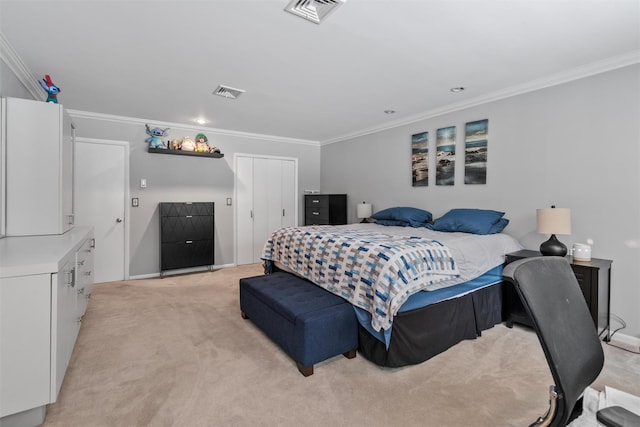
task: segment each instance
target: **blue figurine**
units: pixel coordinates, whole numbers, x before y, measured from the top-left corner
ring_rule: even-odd
[[[45,75],[45,79],[39,81],[39,83],[43,89],[47,92],[48,96],[46,102],[56,103],[57,105],[58,101],[57,98],[57,94],[61,92],[61,89],[53,83],[49,75]]]
[[[150,148],[167,148],[163,142],[161,137],[167,136],[169,132],[169,128],[164,129],[156,128],[151,129],[148,124],[145,124],[146,128],[146,133],[150,136],[144,141],[147,142]]]

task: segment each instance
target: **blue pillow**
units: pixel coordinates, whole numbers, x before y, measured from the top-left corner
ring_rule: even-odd
[[[509,223],[500,222],[505,212],[491,210],[473,209],[452,209],[440,218],[436,219],[430,228],[437,231],[454,232],[463,232],[483,235],[488,234],[496,233],[502,230]]]
[[[404,221],[392,220],[378,219],[374,221],[376,222],[374,223],[385,226],[401,226],[405,227],[410,226],[410,223]]]
[[[432,220],[432,214],[426,210],[410,207],[393,207],[376,212],[371,218],[375,219],[377,223],[380,220],[391,220],[404,222],[414,227],[421,227],[428,223]]]
[[[492,226],[487,234],[495,234],[499,233],[504,230],[505,227],[509,224],[509,220],[505,218],[501,218],[500,220],[493,225]]]
[[[421,227],[427,227],[432,224],[428,223],[422,223],[414,222],[412,223],[404,221],[394,220],[375,220],[375,223],[380,225],[387,226],[393,226],[412,227],[416,228]]]

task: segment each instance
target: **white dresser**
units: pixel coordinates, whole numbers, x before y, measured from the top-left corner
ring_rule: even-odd
[[[65,233],[58,235],[15,237],[0,238],[0,423],[3,427],[14,425],[27,426],[41,424],[46,413],[46,405],[56,401],[90,295],[93,282],[93,256],[94,246],[93,227],[75,227]]]

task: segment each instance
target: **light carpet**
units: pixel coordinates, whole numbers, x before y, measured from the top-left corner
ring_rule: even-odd
[[[240,278],[262,274],[262,266],[255,264],[210,272],[153,279],[96,284],[58,400],[49,407],[44,426],[474,426],[526,426],[546,410],[551,376],[535,334],[527,328],[497,325],[477,339],[465,341],[421,364],[397,369],[382,368],[359,356],[351,360],[338,356],[315,366],[314,375],[306,378],[299,373],[294,362],[249,321],[240,316],[238,282]],[[640,396],[640,356],[605,345],[606,365],[595,386],[606,384]]]

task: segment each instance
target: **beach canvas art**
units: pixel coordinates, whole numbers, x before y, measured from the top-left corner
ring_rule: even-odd
[[[412,186],[428,186],[428,162],[429,140],[429,132],[423,132],[412,135]]]
[[[441,128],[437,130],[436,135],[436,185],[454,185],[455,171],[455,161],[456,127],[452,125],[451,127]]]
[[[488,119],[485,119],[466,123],[465,128],[465,184],[486,184],[487,168],[488,130]]]

